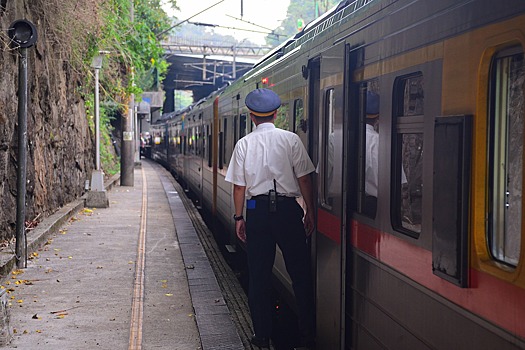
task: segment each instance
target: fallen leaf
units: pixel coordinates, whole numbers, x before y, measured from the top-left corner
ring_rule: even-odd
[[[173,296],[173,294],[171,293],[168,293],[164,295],[168,296]]]

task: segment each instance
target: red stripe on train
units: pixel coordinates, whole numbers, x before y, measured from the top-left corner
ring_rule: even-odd
[[[317,214],[317,231],[321,233],[332,240],[338,244],[342,243],[341,242],[341,220],[337,217],[321,209],[318,209]]]
[[[397,270],[412,279],[466,309],[502,327],[521,338],[525,338],[525,290],[481,271],[469,269],[469,288],[460,288],[432,274],[432,252],[411,244],[390,234],[386,234],[354,220],[352,224],[351,242],[353,246],[377,259],[383,263]]]

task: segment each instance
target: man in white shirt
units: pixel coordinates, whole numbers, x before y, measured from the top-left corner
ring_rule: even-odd
[[[245,101],[257,129],[237,142],[227,171],[226,180],[234,184],[233,194],[235,207],[234,219],[238,238],[247,245],[249,272],[249,303],[255,335],[251,339],[252,344],[261,347],[269,347],[272,311],[270,293],[272,270],[277,243],[283,253],[287,270],[292,280],[299,312],[299,325],[303,346],[314,347],[315,325],[313,287],[310,271],[308,237],[312,234],[314,227],[314,211],[311,179],[310,175],[315,169],[300,139],[296,134],[275,127],[274,121],[281,103],[278,95],[268,89],[256,89],[247,95]],[[306,211],[297,203],[296,198],[303,195]],[[243,216],[244,205],[246,198],[246,222]]]

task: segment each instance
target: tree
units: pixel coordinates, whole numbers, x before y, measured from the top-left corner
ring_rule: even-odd
[[[293,36],[299,31],[298,26],[298,21],[302,20],[305,25],[332,8],[338,4],[339,0],[291,0],[288,9],[286,18],[282,23],[282,25],[274,30],[274,33],[282,35],[277,38],[276,36],[271,34],[266,37],[266,41],[268,45],[275,46]]]
[[[127,110],[131,94],[139,94],[145,90],[157,89],[168,68],[160,41],[172,24],[170,18],[162,9],[160,0],[109,0],[100,3],[97,14],[99,18],[100,30],[92,34],[87,43],[87,52],[84,57],[84,68],[87,72],[91,70],[90,65],[92,58],[102,51],[110,52],[106,56],[100,79],[101,89],[101,139],[102,167],[106,170],[116,167],[116,159],[103,158],[105,154],[111,154],[110,150],[112,146],[110,137],[111,129],[110,123],[112,118],[118,118],[122,115],[127,115]],[[93,81],[88,81],[83,92],[88,112],[88,116],[93,114]],[[163,0],[175,8],[177,0]],[[131,17],[132,11],[131,4],[133,4],[133,21]]]

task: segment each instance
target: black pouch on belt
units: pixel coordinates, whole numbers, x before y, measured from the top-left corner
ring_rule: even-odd
[[[270,190],[269,193],[269,212],[277,212],[277,194],[275,190]]]

